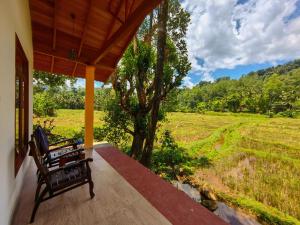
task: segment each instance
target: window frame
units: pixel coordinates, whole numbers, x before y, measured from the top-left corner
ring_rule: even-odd
[[[15,176],[16,176],[27,154],[28,150],[29,123],[29,64],[28,60],[17,35],[15,35],[15,96]]]

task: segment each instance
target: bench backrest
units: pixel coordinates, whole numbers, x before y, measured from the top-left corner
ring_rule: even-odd
[[[47,167],[43,162],[43,155],[41,155],[40,150],[38,148],[37,141],[33,134],[32,136],[31,134],[31,139],[29,143],[30,149],[30,153],[32,157],[33,155],[34,160],[39,172],[40,172],[42,177],[45,178],[46,178],[49,171]]]
[[[36,143],[38,148],[40,151],[41,155],[42,155],[46,154],[49,150],[49,141],[47,136],[45,132],[41,126],[39,125],[38,125],[34,132],[34,135],[37,143]]]

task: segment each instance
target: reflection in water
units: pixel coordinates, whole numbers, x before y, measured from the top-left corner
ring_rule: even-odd
[[[225,221],[232,225],[262,225],[259,223],[254,219],[241,212],[238,211],[226,205],[225,203],[221,202],[216,202],[217,206],[217,208],[214,212],[214,213]],[[173,181],[172,184],[178,189],[184,192],[191,198],[200,204],[202,200],[203,201],[200,194],[198,190],[192,187],[188,184],[184,184],[180,182],[176,181]]]

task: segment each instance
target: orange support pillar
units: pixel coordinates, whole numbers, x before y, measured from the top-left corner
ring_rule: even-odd
[[[85,148],[89,149],[94,147],[93,146],[93,138],[94,140],[93,131],[94,111],[94,83],[95,71],[95,67],[93,66],[86,66],[86,86],[85,105]]]

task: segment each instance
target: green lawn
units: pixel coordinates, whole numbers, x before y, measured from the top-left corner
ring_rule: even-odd
[[[193,157],[207,157],[212,163],[209,168],[200,168],[195,174],[195,178],[203,180],[213,186],[219,193],[224,193],[232,203],[249,209],[264,220],[272,224],[295,224],[292,219],[288,218],[284,213],[300,220],[300,119],[278,118],[268,118],[262,115],[223,113],[196,114],[192,113],[169,113],[160,130],[170,129],[177,143]],[[83,126],[84,116],[84,110],[58,110],[58,115],[54,118],[55,124],[54,133],[70,137]],[[95,112],[95,127],[103,125],[102,119],[104,115],[102,112]],[[35,122],[44,120],[45,118],[34,118]],[[276,222],[276,216],[282,219]],[[287,223],[282,222],[286,216]],[[267,219],[271,215],[275,218]],[[284,212],[280,214],[277,210]]]
[[[84,125],[84,110],[78,110],[58,109],[56,117],[50,117],[34,118],[34,124],[38,123],[42,123],[47,119],[54,119],[54,123],[55,127],[53,130],[53,134],[58,134],[69,138],[73,137],[76,132],[79,132]],[[94,114],[94,126],[96,127],[100,127],[103,123],[103,119],[104,113],[99,111],[95,111]]]

